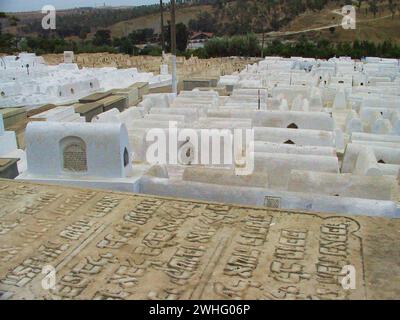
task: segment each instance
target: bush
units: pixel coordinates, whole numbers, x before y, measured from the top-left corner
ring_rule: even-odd
[[[140,50],[139,54],[142,55],[159,56],[163,55],[162,54],[162,48],[158,46],[151,46],[149,45],[147,46],[141,50]]]
[[[191,50],[187,50],[188,54],[189,53],[188,57],[192,56],[192,55],[197,57],[201,59],[208,59],[209,57],[205,48],[197,48],[199,49]]]
[[[208,57],[238,56],[257,56],[260,54],[261,50],[258,39],[254,34],[249,34],[244,36],[234,36],[230,38],[226,37],[218,38],[213,38],[207,42],[204,49]]]
[[[8,34],[0,34],[0,51],[6,53],[11,53],[13,52],[13,48],[15,48],[15,39],[13,35],[6,33]]]
[[[216,57],[229,56],[229,50],[228,52],[229,44],[229,38],[225,37],[221,38],[215,38],[211,39],[206,43],[204,48],[206,52],[209,57]]]

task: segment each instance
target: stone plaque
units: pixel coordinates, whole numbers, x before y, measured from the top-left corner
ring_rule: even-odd
[[[87,171],[87,160],[86,149],[84,143],[75,142],[68,145],[64,148],[63,155],[63,164],[64,170],[68,171],[77,172],[83,172]]]
[[[270,208],[277,209],[281,208],[281,198],[277,197],[266,196],[265,199],[265,207]]]
[[[396,299],[400,299],[400,220],[377,218],[304,213],[261,208],[213,204],[208,203],[101,191],[0,180],[0,299]],[[16,195],[12,202],[7,195]]]

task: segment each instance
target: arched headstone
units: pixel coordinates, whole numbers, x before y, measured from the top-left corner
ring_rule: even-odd
[[[65,137],[60,143],[62,152],[63,166],[63,170],[73,172],[87,172],[87,159],[86,146],[85,142],[81,139],[77,137]]]

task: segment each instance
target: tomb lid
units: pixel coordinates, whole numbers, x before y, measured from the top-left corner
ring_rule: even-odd
[[[27,113],[28,112],[24,109],[26,108],[0,108],[0,112],[3,116],[3,119],[5,119],[18,115],[25,113]]]
[[[82,103],[88,103],[95,102],[99,100],[103,99],[111,95],[112,93],[109,91],[103,93],[102,92],[94,93],[86,97],[79,99],[79,102]]]
[[[48,111],[52,109],[57,107],[57,105],[51,104],[45,104],[45,105],[38,107],[40,108],[33,109],[28,111],[27,114],[28,117],[32,117],[32,116],[40,114],[46,111]]]
[[[147,82],[137,82],[132,85],[128,87],[130,88],[143,88],[149,85],[149,83]]]
[[[75,104],[74,108],[77,113],[84,114],[91,111],[104,107],[104,104],[100,102],[96,101],[96,102],[80,104]]]
[[[187,78],[183,79],[184,82],[199,81],[208,81],[217,80],[220,78],[214,77],[190,77],[192,78]]]
[[[114,95],[123,94],[129,94],[129,93],[137,91],[139,89],[136,87],[127,87],[129,88],[113,89],[109,91]]]
[[[119,102],[125,99],[126,99],[126,97],[121,95],[114,95],[107,97],[96,102],[101,103],[106,107],[113,104],[117,102]]]
[[[205,299],[209,300],[234,299],[355,299],[400,299],[400,289],[398,282],[400,275],[400,219],[323,214],[185,200],[134,194],[21,182],[10,180],[0,180],[0,198],[4,200],[2,209],[10,214],[0,216],[0,223],[5,222],[7,236],[2,238],[2,246],[16,249],[4,252],[9,259],[0,264],[0,285],[2,291],[13,293],[11,299],[168,299]],[[28,263],[44,260],[49,265],[55,265],[61,278],[52,292],[42,287],[41,268],[32,268],[30,273],[19,272]],[[46,228],[37,226],[37,219],[20,219],[32,212],[48,224]],[[19,250],[26,242],[30,250]],[[348,272],[351,276],[343,279]]]
[[[5,170],[14,164],[18,161],[19,161],[19,158],[0,158],[0,172],[1,172]]]

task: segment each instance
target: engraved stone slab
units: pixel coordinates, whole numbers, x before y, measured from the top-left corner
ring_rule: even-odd
[[[377,218],[337,216],[235,206],[84,189],[0,180],[0,299],[400,299],[400,220]],[[353,267],[355,289],[347,289],[341,284],[347,269]]]
[[[75,172],[76,171],[78,172],[83,171],[87,171],[86,148],[83,142],[79,141],[75,141],[65,147],[63,151],[63,159],[64,169]]]

